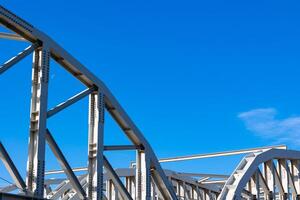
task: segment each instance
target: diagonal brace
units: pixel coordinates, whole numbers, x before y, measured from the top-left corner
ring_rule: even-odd
[[[16,186],[24,191],[26,191],[26,185],[20,174],[17,169],[7,152],[4,147],[2,143],[0,141],[0,158],[3,162],[6,168],[16,184]]]
[[[64,102],[61,103],[56,106],[48,111],[47,113],[47,117],[49,118],[51,117],[62,110],[68,107],[77,102],[88,95],[95,91],[96,89],[95,87],[91,87],[75,95]]]
[[[284,195],[284,188],[281,181],[280,177],[277,170],[276,171],[276,167],[273,162],[273,170],[275,171],[273,171],[275,178],[275,183],[278,187],[278,190],[281,195]]]
[[[266,181],[262,174],[262,172],[260,170],[259,168],[258,171],[257,169],[259,184],[260,182],[265,192],[266,193],[270,193],[270,190]]]
[[[7,33],[3,32],[0,32],[0,38],[12,40],[21,41],[25,41],[27,40],[22,37],[16,34]]]
[[[111,165],[110,164],[108,160],[107,160],[105,156],[103,156],[104,166],[106,170],[108,175],[111,179],[116,187],[117,187],[119,192],[120,192],[122,197],[126,200],[132,200],[132,198],[128,191],[127,190],[118,176]]]
[[[31,45],[25,49],[17,55],[6,62],[4,64],[0,66],[0,75],[10,68],[11,67],[20,61],[35,50],[39,45],[38,43],[35,43]]]
[[[58,159],[59,163],[66,174],[71,184],[78,194],[81,200],[82,199],[86,199],[86,194],[79,181],[72,170],[72,169],[68,163],[60,149],[52,136],[49,130],[47,129],[45,137],[46,137],[46,140],[57,159]]]

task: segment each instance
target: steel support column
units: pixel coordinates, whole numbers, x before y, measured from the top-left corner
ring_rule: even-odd
[[[136,166],[136,199],[141,200],[150,200],[151,198],[151,177],[150,164],[150,160],[146,153],[146,151],[139,150],[137,151]]]
[[[129,193],[131,196],[133,200],[135,200],[135,177],[133,176],[128,176],[130,177],[126,177],[125,181],[126,185],[126,188]]]
[[[270,193],[268,195],[268,199],[270,200],[275,199],[275,185],[274,166],[272,162],[272,160],[270,161],[268,161],[264,163],[264,177],[268,186],[268,187],[270,191]]]
[[[89,95],[89,129],[88,152],[88,198],[91,200],[102,200],[103,196],[103,149],[104,115],[104,94],[98,91],[96,91]]]
[[[48,48],[45,45],[41,48],[39,48],[34,51],[33,61],[32,78],[32,93],[31,100],[30,123],[30,128],[29,149],[27,167],[27,186],[29,191],[34,193],[35,197],[39,198],[43,198],[44,186],[44,179],[45,157],[45,135],[46,131],[47,109],[48,90],[49,72],[49,59],[50,53]]]
[[[299,199],[300,199],[300,176],[299,178],[300,170],[300,164],[299,160],[293,160],[291,161],[292,169],[291,167],[292,171],[291,169],[292,173],[292,176],[296,190],[297,196],[294,198]]]
[[[112,182],[109,178],[107,181],[106,179],[106,196],[107,200],[112,200],[111,193],[112,195]]]

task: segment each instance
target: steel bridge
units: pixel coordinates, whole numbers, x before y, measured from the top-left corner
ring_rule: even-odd
[[[27,56],[33,55],[31,101],[29,139],[29,147],[27,163],[27,174],[25,179],[21,175],[3,144],[0,141],[0,158],[15,183],[0,188],[0,199],[48,199],[75,200],[79,199],[100,200],[104,199],[113,200],[119,199],[130,200],[147,200],[154,199],[173,200],[177,199],[194,200],[217,200],[262,199],[300,199],[300,152],[289,150],[284,146],[275,146],[197,155],[158,159],[150,145],[142,133],[104,83],[75,58],[48,36],[4,7],[0,6],[0,24],[11,32],[0,32],[0,38],[9,40],[13,40],[30,43],[28,47],[0,66],[0,75],[5,75],[5,72]],[[87,167],[72,168],[57,143],[51,131],[47,126],[47,120],[85,97],[89,97],[89,118]],[[161,163],[234,155],[246,154],[231,175],[194,173],[185,173],[168,170],[161,167]],[[48,108],[49,63],[51,59],[65,69],[76,79],[80,80],[87,89],[70,98],[53,108]],[[108,112],[130,140],[133,145],[124,145],[106,146],[103,141],[104,135],[104,113]],[[121,151],[123,150],[131,150],[136,152],[136,160],[127,168],[113,168],[103,151]],[[45,171],[45,147],[47,143],[59,162],[61,170]],[[58,176],[50,179],[49,175]],[[61,173],[66,175],[62,179]]]

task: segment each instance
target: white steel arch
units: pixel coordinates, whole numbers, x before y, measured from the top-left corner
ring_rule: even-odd
[[[219,200],[256,199],[299,199],[300,195],[300,179],[299,175],[300,163],[300,151],[272,149],[270,150],[249,154],[242,160],[236,169],[231,175],[224,186],[218,198]]]
[[[2,38],[12,39],[17,38],[22,38],[19,40],[26,40],[32,43],[28,48],[4,64],[0,69],[0,74],[2,74],[19,61],[34,51],[34,59],[32,75],[32,90],[31,113],[28,163],[27,172],[27,190],[39,199],[44,197],[44,180],[45,150],[46,136],[50,137],[50,131],[47,132],[47,118],[57,113],[87,95],[90,95],[90,114],[89,139],[89,159],[89,168],[88,193],[86,194],[66,162],[62,162],[62,167],[69,176],[71,181],[82,199],[102,199],[102,167],[105,163],[103,160],[103,119],[100,117],[103,116],[104,109],[108,112],[135,146],[142,147],[137,152],[139,160],[142,163],[137,170],[138,191],[137,196],[142,199],[150,199],[150,177],[152,177],[156,185],[165,199],[177,199],[176,194],[164,173],[151,147],[140,131],[104,83],[77,60],[48,36],[27,22],[0,5],[0,23],[7,28],[18,34],[18,35],[1,34]],[[76,78],[88,87],[88,92],[84,91],[52,109],[48,111],[47,107],[50,61],[50,59],[53,59],[68,71]],[[66,160],[61,152],[57,156],[59,160]]]
[[[31,43],[27,48],[0,66],[0,76],[24,58],[33,53],[31,108],[30,114],[29,147],[26,182],[22,177],[14,164],[12,159],[0,140],[0,158],[15,183],[0,189],[0,199],[19,199],[98,200],[106,199],[111,200],[178,200],[195,200],[270,199],[299,199],[300,191],[299,165],[300,161],[300,152],[287,150],[285,146],[278,146],[248,149],[188,156],[183,156],[158,160],[149,143],[104,83],[77,60],[48,36],[0,5],[0,24],[17,34],[0,33],[0,38],[27,42]],[[88,96],[89,98],[89,121],[87,166],[80,168],[72,168],[68,162],[56,141],[54,136],[47,127],[47,119],[53,117],[61,111]],[[241,154],[250,153],[240,163],[232,175],[179,172],[162,169],[160,162],[175,162],[187,160],[208,158]],[[51,58],[85,85],[86,89],[52,108],[48,108],[48,93],[50,62]],[[105,134],[104,128],[105,124],[104,112],[108,112],[130,140],[133,145],[116,145],[106,146],[103,141]],[[114,169],[104,155],[104,151],[120,151],[122,150],[132,150],[136,152],[136,159],[128,169]],[[47,143],[60,164],[62,170],[45,171],[45,147]],[[63,172],[67,177],[48,178],[48,175],[55,175]],[[80,176],[77,172],[83,172]]]

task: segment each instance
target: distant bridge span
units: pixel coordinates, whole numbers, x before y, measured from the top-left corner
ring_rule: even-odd
[[[73,199],[79,199],[100,200],[104,199],[145,200],[156,199],[173,200],[177,199],[196,200],[210,200],[217,199],[221,200],[252,199],[300,199],[300,152],[287,150],[282,146],[268,147],[235,151],[170,158],[158,160],[153,150],[141,132],[103,82],[59,45],[48,36],[0,5],[0,24],[14,33],[4,32],[0,34],[0,38],[25,42],[30,44],[27,48],[0,66],[0,76],[24,58],[32,54],[33,58],[32,75],[32,85],[27,173],[25,181],[0,140],[0,158],[15,183],[0,188],[0,199],[60,199],[64,200]],[[61,111],[87,96],[89,97],[89,118],[87,167],[77,168],[72,169],[47,126],[47,119],[57,114]],[[231,175],[191,173],[178,172],[162,169],[160,162],[174,162],[186,160],[220,156],[235,155],[242,153],[248,153]],[[47,108],[48,96],[49,72],[51,58],[86,86],[85,90],[51,109]],[[104,112],[108,112],[130,140],[133,145],[105,146],[103,142],[104,134]],[[113,150],[134,150],[136,154],[136,161],[128,168],[114,169],[102,152]],[[45,171],[45,150],[46,142],[61,165],[62,170]],[[64,173],[66,178],[46,178],[49,174],[54,175]],[[85,173],[80,175],[76,173],[80,171]]]

